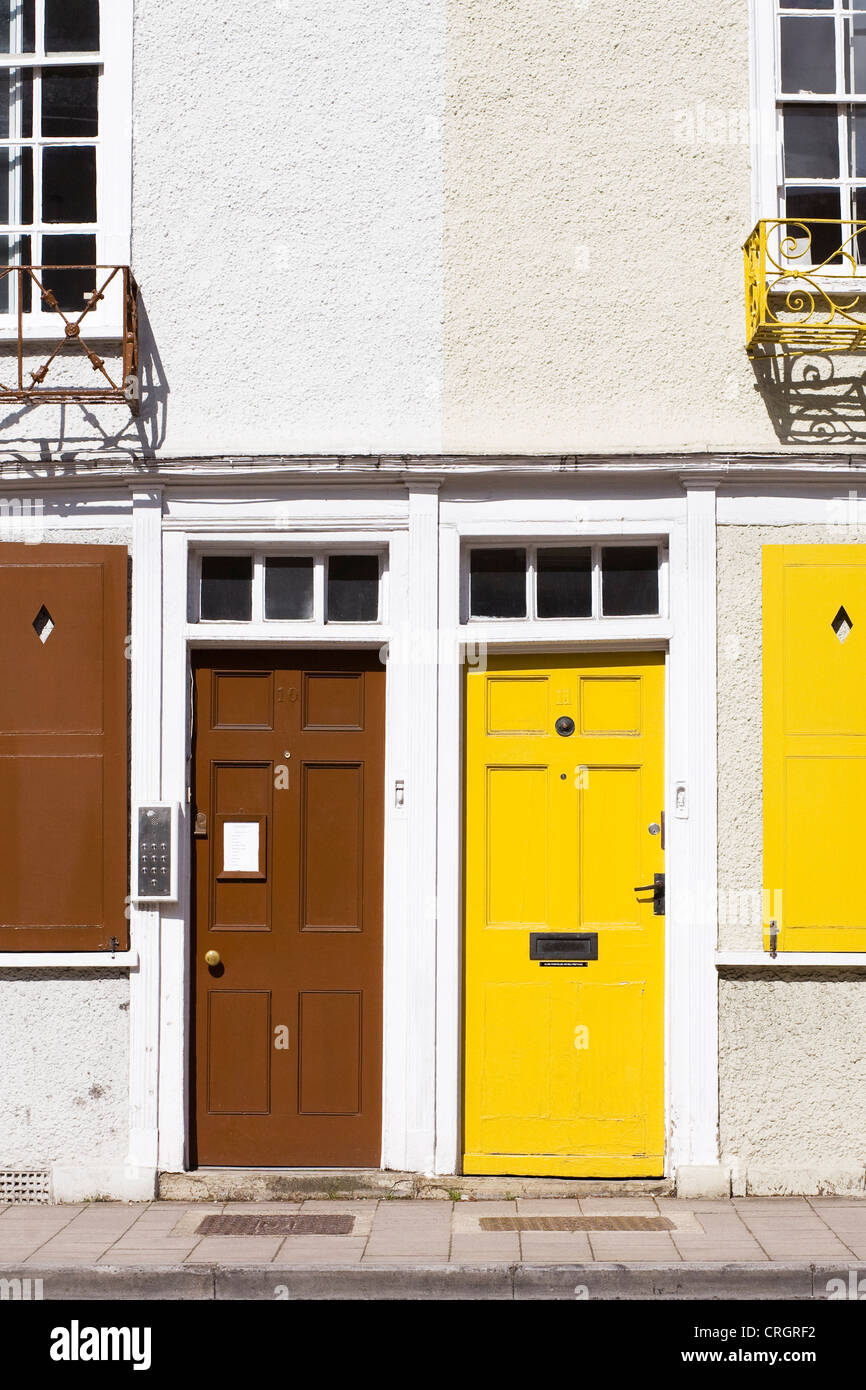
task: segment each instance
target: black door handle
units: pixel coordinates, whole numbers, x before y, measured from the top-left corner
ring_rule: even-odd
[[[653,909],[654,915],[665,915],[665,873],[658,873],[654,875],[654,880],[651,884],[635,886],[634,892],[653,891]]]

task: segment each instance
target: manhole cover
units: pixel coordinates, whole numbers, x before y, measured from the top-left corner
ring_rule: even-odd
[[[675,1229],[674,1222],[667,1217],[634,1215],[608,1216],[594,1216],[568,1217],[542,1216],[494,1217],[480,1217],[480,1228],[486,1231],[513,1232],[550,1231],[561,1232],[601,1231],[655,1232]]]
[[[197,1234],[232,1236],[347,1235],[352,1233],[355,1218],[348,1214],[285,1214],[212,1214],[204,1218],[197,1228]]]

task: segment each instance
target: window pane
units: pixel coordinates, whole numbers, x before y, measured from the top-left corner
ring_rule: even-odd
[[[35,52],[35,0],[0,0],[0,53]]]
[[[857,221],[866,221],[866,189],[859,188],[854,191],[853,216]],[[860,232],[854,239],[855,245],[850,248],[855,251],[857,260],[861,265],[866,263],[866,232]]]
[[[866,177],[866,110],[859,107],[849,108],[850,158],[851,169],[854,177]]]
[[[785,175],[789,178],[809,178],[832,179],[839,177],[839,121],[836,107],[824,104],[809,105],[787,105],[783,107],[784,152]]]
[[[33,70],[13,69],[0,69],[0,138],[10,138],[14,136],[22,136],[29,139],[32,135],[33,87]]]
[[[603,612],[605,616],[616,616],[658,614],[659,597],[658,574],[659,558],[657,547],[611,547],[602,549],[602,564]]]
[[[523,548],[473,550],[470,559],[470,614],[476,617],[509,618],[526,616],[526,552]]]
[[[375,621],[378,617],[379,599],[379,558],[375,555],[333,555],[328,558],[327,592],[327,622]]]
[[[45,52],[95,52],[99,50],[99,0],[45,0]]]
[[[64,68],[44,68],[42,75],[42,134],[48,137],[98,136],[98,68],[94,66]]]
[[[53,294],[61,309],[76,314],[82,312],[90,296],[94,293],[96,285],[95,271],[84,268],[71,270],[45,268],[41,275],[41,284]],[[86,266],[95,264],[96,242],[94,235],[44,235],[42,242],[42,258],[44,267]],[[42,307],[43,312],[51,312],[51,306],[43,302]]]
[[[96,174],[96,153],[94,147],[46,147],[43,152],[42,207],[44,221],[50,223],[95,223],[97,219]]]
[[[781,75],[782,91],[793,93],[805,92],[830,93],[836,91],[835,62],[835,27],[833,18],[790,17],[781,19]]]
[[[29,277],[6,276],[0,278],[0,313],[7,313],[17,310],[17,296],[19,282],[21,287],[24,312],[30,312],[32,301],[32,283]],[[31,238],[27,236],[19,238],[0,234],[0,274],[3,267],[14,265],[29,265],[31,258]]]
[[[204,556],[201,562],[201,619],[208,620],[250,621],[252,612],[252,560],[250,556]]]
[[[782,0],[781,8],[786,9],[809,9],[813,10],[824,9],[828,10],[833,8],[833,0]]]
[[[788,254],[788,258],[795,267],[799,265],[841,264],[841,257],[835,254],[843,238],[840,225],[816,225],[806,228],[788,220],[785,228],[787,236],[792,237],[797,244],[796,255]],[[840,219],[840,193],[838,189],[800,188],[787,188],[786,193],[786,213],[789,218],[806,219]]]
[[[587,548],[546,548],[538,550],[536,573],[536,601],[537,613],[540,618],[575,617],[590,617],[592,612],[591,573],[591,550]]]
[[[859,14],[846,23],[846,28],[849,47],[846,52],[846,84],[848,90],[861,95],[866,93],[866,15]]]
[[[273,557],[265,560],[265,618],[270,619],[297,620],[313,618],[313,558],[293,557]]]
[[[33,220],[33,152],[31,148],[8,147],[0,147],[0,224],[30,224]]]

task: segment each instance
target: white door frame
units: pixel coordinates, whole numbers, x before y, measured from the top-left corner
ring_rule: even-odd
[[[149,1041],[159,1060],[159,1169],[183,1172],[189,1161],[190,1020],[191,992],[190,929],[192,902],[188,801],[191,709],[190,656],[191,647],[380,648],[387,645],[385,795],[382,1167],[427,1171],[433,1170],[435,1043],[435,859],[428,847],[435,842],[436,802],[435,767],[436,731],[437,485],[424,482],[408,484],[403,518],[369,520],[370,497],[364,505],[365,516],[330,517],[324,500],[318,517],[303,524],[262,524],[261,515],[245,519],[243,499],[233,498],[232,523],[217,528],[205,521],[163,522],[163,660],[162,799],[180,802],[183,811],[178,872],[180,901],[162,910],[159,1037]],[[189,556],[198,548],[225,543],[236,549],[288,549],[293,539],[298,546],[344,546],[351,539],[388,550],[388,610],[377,628],[340,629],[339,641],[325,630],[305,628],[289,639],[258,623],[228,628],[188,623]],[[133,1029],[133,1064],[152,1070]],[[315,486],[304,494],[315,506]]]
[[[666,1173],[671,1174],[686,1165],[715,1166],[718,1162],[718,1098],[717,987],[714,955],[716,938],[715,545],[715,485],[686,479],[686,494],[667,519],[619,524],[613,520],[545,527],[504,518],[485,524],[458,518],[440,527],[440,642],[443,651],[455,651],[473,634],[470,625],[461,626],[461,554],[467,540],[513,544],[569,540],[573,545],[599,539],[666,539],[669,559],[669,611],[666,618],[586,622],[584,637],[561,630],[556,646],[538,623],[510,624],[497,640],[487,624],[483,633],[494,650],[634,650],[666,647],[666,863],[670,890],[666,923]],[[463,914],[462,907],[463,820],[460,814],[443,814],[439,819],[436,1172],[458,1172],[462,1159]],[[462,806],[463,732],[463,670],[457,657],[440,663],[439,800],[442,808]]]

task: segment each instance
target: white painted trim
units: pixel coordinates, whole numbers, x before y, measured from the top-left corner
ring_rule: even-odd
[[[678,849],[687,851],[676,855],[677,869],[672,881],[673,918],[670,944],[671,1131],[671,1167],[674,1172],[681,1165],[714,1165],[718,1163],[718,1057],[717,986],[714,959],[717,929],[717,857],[716,552],[715,489],[711,483],[699,485],[686,478],[686,588],[682,592],[682,555],[677,563],[672,552],[672,568],[678,579],[675,655],[681,676],[687,671],[687,707],[684,712],[681,691],[677,698],[677,716],[687,729],[687,745],[677,744],[677,768],[685,761],[689,816],[679,820],[673,813],[673,785],[683,777],[675,766],[668,821]]]
[[[462,1159],[463,974],[462,911],[463,819],[459,809],[463,800],[462,667],[459,657],[460,579],[460,535],[455,525],[439,524],[439,630],[438,767],[439,811],[437,832],[436,1083],[436,1129],[435,1172],[442,1174],[458,1173]]]
[[[666,674],[666,727],[667,871],[670,882],[689,882],[689,824],[672,818],[674,784],[689,777],[688,685],[689,574],[685,498],[665,498],[666,517],[634,522],[586,524],[581,518],[566,528],[559,522],[547,529],[513,518],[518,502],[497,497],[502,512],[496,521],[463,520],[459,503],[443,497],[440,527],[440,604],[439,807],[462,806],[463,735],[462,724],[462,666],[452,653],[463,644],[484,642],[497,652],[528,651],[670,649]],[[668,549],[663,583],[670,617],[571,621],[553,624],[534,620],[459,624],[465,577],[459,558],[466,542],[480,536],[507,545],[516,539],[554,535],[579,546],[585,539],[650,536]],[[438,831],[437,1072],[437,1124],[436,1173],[458,1172],[462,1161],[463,929],[462,878],[462,816],[440,814]],[[666,1095],[669,1172],[679,1159],[684,1137],[674,1122],[674,1096],[684,1092],[687,1100],[678,1111],[689,1125],[695,1107],[688,1102],[692,1019],[688,1011],[689,959],[692,925],[689,914],[669,899],[666,940]],[[686,1017],[672,1045],[670,1019],[678,1011]],[[713,538],[712,606],[715,613]],[[671,968],[672,957],[679,961],[678,971]]]
[[[435,1155],[436,1000],[436,864],[438,705],[437,672],[438,648],[438,485],[413,485],[409,491],[408,590],[405,632],[391,645],[391,653],[408,665],[406,812],[408,817],[407,906],[404,928],[407,939],[406,1006],[409,1029],[404,1050],[406,1127],[404,1161],[400,1166],[412,1171],[433,1172]],[[399,1040],[391,1038],[388,1045],[393,1047]]]
[[[406,788],[409,763],[408,714],[409,669],[400,641],[390,647],[386,678],[384,890],[383,989],[383,1095],[381,1167],[402,1170],[405,1166],[409,1112],[406,1053],[413,1032],[409,1012],[409,926],[410,896],[408,867],[409,851],[409,819],[405,789],[401,805],[395,792],[399,781]],[[389,563],[400,610],[409,585],[409,543],[407,530],[394,535],[390,548]],[[398,629],[407,625],[405,615]]]
[[[164,528],[162,800],[179,800],[188,820],[190,685],[189,651],[194,647],[376,649],[388,644],[385,745],[384,1000],[382,1167],[430,1170],[433,1164],[434,1102],[435,921],[427,916],[435,897],[435,865],[428,853],[436,827],[424,824],[435,811],[436,690],[434,673],[429,680],[413,667],[424,633],[435,643],[436,587],[430,583],[429,550],[436,551],[436,491],[422,482],[409,501],[406,520],[392,528],[363,531],[355,518],[349,534],[368,549],[388,549],[383,598],[388,624],[188,624],[188,568],[206,535],[208,547],[214,536],[196,521]],[[191,886],[188,835],[180,831],[178,906],[162,910],[159,1115],[159,1169],[183,1172],[189,1158],[190,963]],[[340,529],[329,519],[308,529],[305,542],[326,549]],[[262,521],[226,534],[224,518],[219,529],[228,545],[255,545]],[[416,546],[415,584],[409,583],[409,538]],[[404,804],[395,806],[395,782],[404,782]],[[292,548],[285,534],[291,522],[281,521],[282,548]],[[235,506],[242,509],[245,499],[234,497]],[[346,545],[346,533],[339,532],[339,545]]]
[[[186,537],[178,532],[163,535],[163,583],[162,792],[165,799],[179,801],[181,809],[178,843],[178,903],[162,910],[159,1101],[159,1168],[163,1171],[183,1171],[188,1148],[186,1141],[187,1115],[190,1004],[187,985],[191,946],[191,900],[188,791],[191,696],[188,654],[185,637],[188,554]]]
[[[132,191],[133,27],[133,0],[114,0],[100,6],[101,44],[104,66],[102,83],[101,122],[102,153],[100,171],[103,182],[101,191],[102,231],[97,241],[98,258],[107,264],[129,265],[131,258]]]
[[[859,531],[859,540],[866,536],[866,475],[850,472],[846,476],[830,479],[817,485],[801,484],[795,489],[790,485],[782,492],[758,484],[719,496],[717,514],[719,526],[734,525],[763,525],[768,526],[791,525],[826,525],[838,528],[840,542],[852,537],[855,531]]]
[[[828,952],[814,953],[794,952],[780,953],[774,958],[767,952],[756,950],[716,951],[715,960],[717,968],[764,968],[770,970],[791,967],[809,969],[813,968],[842,969],[866,967],[866,952]]]
[[[139,1202],[152,1201],[157,1193],[156,1168],[126,1163],[117,1163],[95,1160],[90,1163],[55,1162],[51,1167],[51,1191],[53,1201],[59,1203],[74,1203],[108,1199],[114,1201]]]
[[[162,487],[134,488],[133,492],[132,589],[132,627],[130,651],[132,666],[131,807],[161,800],[162,624]],[[156,1171],[158,1152],[159,1026],[160,981],[160,908],[129,901],[132,942],[140,954],[140,969],[130,977],[130,1064],[129,1149],[127,1164]]]
[[[11,969],[43,969],[47,970],[68,969],[125,969],[136,970],[139,966],[138,952],[133,950],[122,952],[47,952],[35,953],[21,952],[0,954],[0,971]]]
[[[776,122],[776,89],[775,74],[776,60],[774,0],[750,0],[750,74],[751,120],[750,126],[752,226],[760,219],[777,217],[779,208],[780,153]]]

